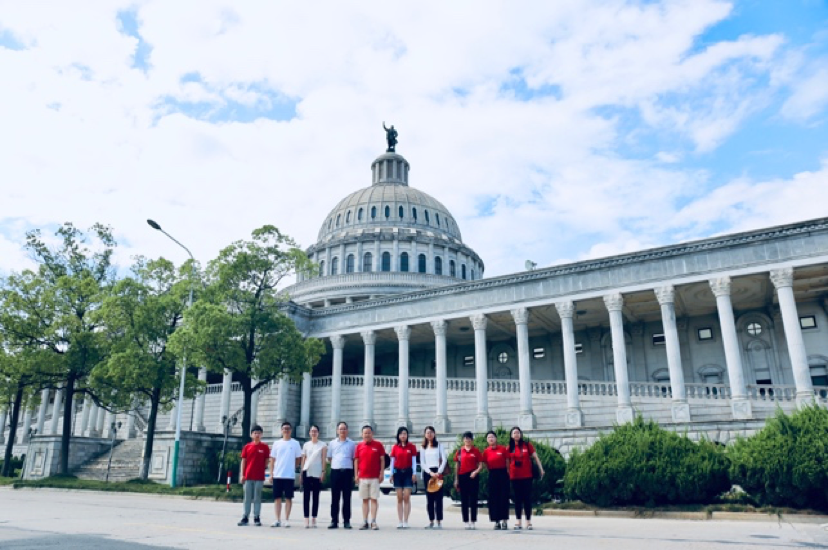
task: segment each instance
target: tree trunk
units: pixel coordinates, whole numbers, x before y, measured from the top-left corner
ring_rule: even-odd
[[[70,443],[72,435],[72,412],[74,388],[74,384],[75,380],[74,376],[70,376],[66,382],[64,404],[64,413],[61,442],[61,449],[59,474],[65,475],[69,475],[69,457]]]
[[[242,439],[245,444],[250,441],[251,418],[252,408],[252,396],[253,394],[251,377],[244,376],[241,381],[241,385],[244,395],[243,415],[242,424]]]
[[[160,399],[160,389],[157,385],[152,391],[150,399],[151,408],[147,424],[145,446],[140,475],[142,480],[147,480],[151,462],[151,458],[154,442],[154,436],[157,417]]]
[[[11,415],[9,430],[9,437],[6,445],[2,475],[4,477],[11,477],[11,463],[13,447],[16,437],[20,411],[22,402],[24,386],[19,382],[17,389]]]

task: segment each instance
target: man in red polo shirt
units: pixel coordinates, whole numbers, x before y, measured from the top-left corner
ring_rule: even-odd
[[[362,505],[363,515],[363,526],[359,529],[364,530],[370,529],[379,530],[376,521],[378,507],[378,501],[380,490],[380,484],[382,480],[385,467],[385,448],[381,443],[373,439],[373,428],[369,425],[362,427],[362,435],[363,441],[356,446],[354,460],[355,476],[360,497],[363,501]],[[370,527],[368,517],[370,506],[371,520]]]
[[[238,526],[247,526],[252,500],[254,515],[254,522],[255,526],[261,526],[260,515],[262,490],[265,478],[265,472],[270,458],[270,450],[267,444],[261,441],[262,429],[259,425],[254,425],[251,429],[252,442],[246,444],[241,453],[240,480],[244,488],[244,515]]]

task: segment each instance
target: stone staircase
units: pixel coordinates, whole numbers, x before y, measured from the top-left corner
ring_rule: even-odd
[[[139,477],[140,473],[142,453],[145,442],[143,438],[136,438],[121,441],[117,441],[113,450],[109,481],[127,481]],[[109,455],[108,448],[105,452],[85,463],[73,473],[80,479],[96,480],[105,481]]]

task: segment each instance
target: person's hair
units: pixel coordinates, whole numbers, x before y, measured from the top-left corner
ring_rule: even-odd
[[[364,425],[363,427],[362,425],[361,431],[365,431],[363,430],[368,429],[373,433],[373,429],[372,426],[368,425]]]
[[[320,431],[319,426],[314,424],[311,424],[309,428],[308,433],[310,433],[310,430],[316,427],[317,431]]]
[[[257,431],[259,432],[263,432],[263,430],[261,426],[257,424],[251,427],[251,429],[250,433],[252,434],[252,433]]]
[[[486,435],[486,439],[488,439],[488,436],[491,435],[495,436],[495,445],[497,445],[497,435],[495,431],[491,430],[489,431],[488,431]]]
[[[521,429],[517,426],[516,426],[509,430],[509,440],[510,444],[509,448],[512,453],[515,449],[515,441],[512,437],[513,430],[518,430],[520,434],[519,445],[522,449],[526,444],[523,438],[523,433]]]
[[[432,426],[426,426],[424,430],[424,438],[422,446],[424,448],[429,448],[429,440],[425,436],[426,431],[430,430],[435,433],[435,437],[433,439],[433,443],[432,447],[438,447],[439,443],[436,437],[436,429]]]
[[[290,422],[286,421],[282,423],[280,427],[283,428],[286,426],[292,428],[292,426]]]
[[[403,426],[399,426],[397,431],[396,438],[396,443],[401,446],[400,436],[404,431],[408,437],[409,438],[410,438],[410,434],[407,428]],[[411,443],[409,442],[407,438],[407,443]]]
[[[343,421],[340,421],[337,425],[337,430],[340,429],[338,428],[344,424],[345,427],[348,428],[348,426],[347,422]]]
[[[473,440],[474,439],[474,435],[471,431],[467,431],[463,433],[462,438],[464,439],[468,438]]]

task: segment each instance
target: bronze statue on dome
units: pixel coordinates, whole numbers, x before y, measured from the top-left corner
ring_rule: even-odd
[[[388,146],[386,152],[393,153],[395,152],[395,148],[397,143],[397,139],[398,133],[393,124],[388,129],[383,120],[383,127],[386,132],[386,138]]]

